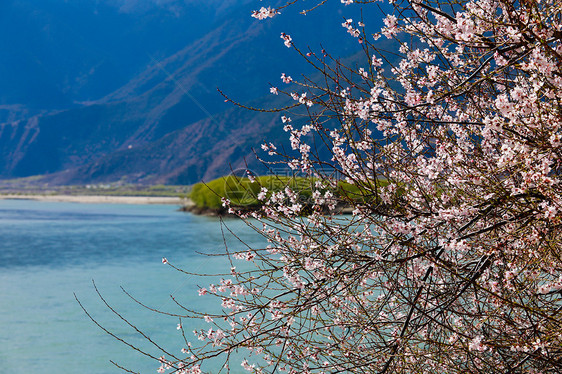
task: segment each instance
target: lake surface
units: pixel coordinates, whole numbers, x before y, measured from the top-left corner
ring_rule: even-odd
[[[177,212],[177,207],[169,205],[133,205],[60,203],[14,200],[0,200],[0,371],[6,373],[118,373],[122,372],[108,361],[113,360],[131,370],[146,373],[155,373],[159,365],[109,336],[89,320],[75,299],[74,293],[94,318],[107,328],[129,342],[143,349],[149,348],[149,344],[107,308],[95,292],[93,279],[105,299],[121,314],[173,353],[181,356],[182,338],[177,328],[178,318],[153,313],[137,304],[123,293],[121,286],[150,307],[177,312],[178,308],[171,299],[171,294],[187,306],[199,308],[216,308],[215,303],[197,296],[198,286],[206,286],[214,280],[182,274],[162,264],[162,256],[185,270],[202,273],[229,270],[230,266],[223,256],[207,256],[196,253],[217,254],[225,250],[219,219]],[[238,220],[228,220],[228,226],[250,244],[259,245],[261,238]],[[203,321],[182,321],[187,333],[197,327],[207,327]],[[227,238],[233,247],[239,246],[233,238]]]

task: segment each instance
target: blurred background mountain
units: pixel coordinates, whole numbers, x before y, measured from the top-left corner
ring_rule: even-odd
[[[258,21],[250,16],[251,11],[265,4],[252,0],[5,0],[0,3],[0,113],[0,179],[41,176],[38,180],[56,185],[116,182],[155,184],[189,184],[218,177],[249,162],[251,169],[261,169],[252,152],[264,139],[275,140],[282,134],[279,114],[257,113],[233,107],[217,91],[217,87],[239,102],[265,107],[282,106],[283,100],[268,93],[270,85],[281,86],[280,76],[283,72],[296,78],[314,72],[293,49],[286,48],[279,36],[282,31],[290,34],[298,46],[318,52],[323,48],[337,56],[350,56],[361,50],[360,43],[353,43],[340,25],[344,19],[359,15],[356,9],[346,8],[337,0],[303,17],[294,8],[269,21]],[[301,4],[313,7],[317,2],[304,0]]]

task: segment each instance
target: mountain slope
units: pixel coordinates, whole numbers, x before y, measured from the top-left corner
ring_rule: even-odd
[[[156,141],[142,146],[135,146],[112,153],[84,166],[47,176],[48,181],[54,184],[84,184],[92,181],[105,182],[124,180],[128,182],[148,184],[162,183],[179,184],[189,184],[204,180],[209,180],[221,175],[228,174],[231,170],[248,166],[261,172],[265,171],[263,167],[257,163],[251,147],[258,146],[264,137],[279,136],[278,117],[265,114],[260,114],[238,109],[234,109],[210,119],[203,119],[171,133]]]
[[[160,57],[171,55],[186,45],[186,41],[192,41],[202,37],[219,25],[226,16],[252,0],[207,0],[203,2],[195,0],[84,0],[78,1],[56,0],[1,0],[0,5],[0,34],[6,36],[0,39],[2,54],[0,61],[0,105],[20,104],[35,110],[63,109],[73,107],[84,101],[97,99],[119,88],[144,69],[151,61],[150,56]]]
[[[318,51],[320,41],[331,35],[324,47],[336,55],[348,55],[361,49],[361,45],[340,42],[348,39],[344,29],[333,30],[340,16],[332,9],[314,16],[306,16],[307,23],[302,23],[302,16],[288,14],[269,22],[259,22],[249,17],[251,7],[241,5],[229,8],[214,18],[214,26],[199,38],[163,58],[161,53],[148,54],[148,65],[124,84],[99,99],[84,101],[66,109],[51,109],[29,115],[19,107],[9,106],[11,111],[4,117],[13,119],[0,123],[0,176],[4,178],[51,174],[48,179],[54,183],[87,183],[125,179],[135,182],[157,182],[192,183],[228,172],[229,164],[242,165],[244,156],[251,155],[251,148],[267,137],[271,139],[280,136],[272,122],[278,117],[231,109],[217,92],[217,86],[237,100],[244,103],[269,92],[267,82],[278,85],[281,71],[296,76],[298,72],[310,73],[312,69],[302,65],[302,60],[293,50],[287,49],[279,38],[280,30],[290,31],[296,43],[303,39]]]

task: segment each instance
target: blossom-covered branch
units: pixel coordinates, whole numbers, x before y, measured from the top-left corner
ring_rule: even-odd
[[[322,73],[322,80],[297,81],[283,74],[283,83],[292,83],[290,91],[270,90],[276,95],[285,95],[308,115],[308,122],[297,126],[287,111],[280,122],[289,136],[292,153],[286,154],[269,142],[263,149],[309,179],[312,191],[306,202],[290,186],[273,192],[265,186],[258,187],[261,210],[239,212],[270,244],[229,254],[234,264],[241,260],[252,265],[249,271],[232,270],[232,275],[200,291],[202,297],[217,296],[225,313],[205,316],[215,327],[195,332],[200,345],[190,344],[186,359],[165,361],[165,367],[186,373],[200,373],[206,359],[222,355],[231,367],[230,352],[245,349],[248,355],[239,365],[250,372],[329,373],[558,373],[562,371],[562,183],[561,177],[562,155],[562,2],[555,0],[514,2],[502,0],[444,1],[392,1],[392,12],[383,16],[382,28],[346,18],[342,24],[352,43],[360,42],[364,56],[352,66],[327,58],[328,53],[301,52],[298,41],[283,33],[282,39]],[[334,213],[341,202],[353,206],[353,214],[345,218]],[[354,6],[372,7],[371,1],[342,1],[342,11]],[[355,187],[346,194],[333,194],[341,179]],[[276,15],[275,8],[263,8],[253,16],[262,19]],[[310,139],[330,151],[326,159]],[[292,1],[283,11],[288,13],[299,1]]]

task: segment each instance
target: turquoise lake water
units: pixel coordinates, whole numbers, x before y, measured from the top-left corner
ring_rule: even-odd
[[[173,353],[181,356],[182,338],[177,328],[178,318],[156,314],[141,307],[123,293],[121,286],[148,306],[177,313],[178,308],[171,299],[170,294],[187,306],[199,309],[214,309],[219,304],[197,296],[198,286],[206,286],[214,280],[182,274],[162,264],[162,256],[185,270],[202,273],[228,271],[231,266],[223,256],[207,256],[197,253],[218,254],[225,250],[219,219],[178,212],[174,205],[157,205],[78,204],[7,200],[0,200],[0,373],[121,373],[109,360],[113,360],[131,370],[146,373],[155,373],[159,365],[109,336],[88,319],[75,299],[74,293],[95,319],[107,328],[129,342],[155,354],[159,353],[107,308],[98,297],[92,283],[93,279],[105,299],[121,314]],[[261,238],[238,220],[228,220],[228,226],[250,244],[259,245]],[[187,333],[197,327],[207,327],[203,321],[181,321]],[[233,238],[227,238],[232,247],[240,246]]]

